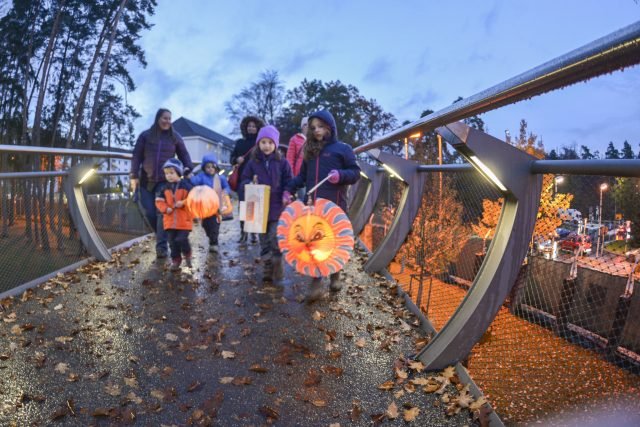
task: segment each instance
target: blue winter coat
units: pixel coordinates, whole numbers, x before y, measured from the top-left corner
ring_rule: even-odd
[[[360,177],[360,168],[357,163],[353,149],[349,145],[339,141],[337,137],[337,128],[334,117],[326,110],[321,110],[309,116],[309,124],[313,118],[318,118],[331,126],[331,140],[327,141],[317,157],[313,159],[303,161],[299,174],[288,183],[287,190],[294,195],[297,189],[306,186],[307,191],[314,187],[317,183],[326,178],[330,171],[336,169],[340,174],[340,180],[336,185],[326,181],[311,195],[314,199],[318,197],[330,200],[346,211],[347,193],[348,186],[357,182]]]
[[[173,138],[168,131],[161,132],[157,141],[152,140],[150,130],[146,130],[140,134],[134,148],[132,156],[130,176],[134,179],[140,179],[142,186],[152,187],[157,183],[166,182],[162,166],[169,158],[173,158],[177,154],[178,159],[184,164],[184,176],[188,175],[193,168],[192,162],[183,140],[177,132],[173,131]]]
[[[254,156],[245,163],[245,167],[241,176],[240,187],[244,189],[244,185],[252,183],[254,175],[257,175],[258,184],[270,185],[270,200],[268,221],[278,221],[280,215],[284,208],[282,198],[285,187],[292,177],[291,167],[285,158],[277,159],[275,152],[266,157],[261,151],[257,151]]]
[[[214,178],[216,175],[219,177],[222,191],[224,191],[228,194],[230,194],[231,190],[226,177],[218,174],[212,175],[207,174],[204,170],[204,166],[208,163],[213,163],[216,168],[218,168],[217,157],[213,154],[207,154],[203,156],[201,165],[202,169],[199,173],[191,177],[191,182],[194,186],[201,185],[206,185],[214,189]]]

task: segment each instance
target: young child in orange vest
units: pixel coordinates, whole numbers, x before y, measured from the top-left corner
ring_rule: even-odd
[[[158,210],[163,216],[163,225],[168,235],[171,260],[171,271],[179,271],[183,256],[188,267],[192,268],[192,253],[189,241],[189,234],[193,226],[193,218],[186,206],[185,202],[189,192],[193,186],[190,182],[181,178],[183,171],[183,166],[181,161],[175,158],[170,158],[163,164],[163,169],[167,182],[161,186],[156,194],[155,204]]]

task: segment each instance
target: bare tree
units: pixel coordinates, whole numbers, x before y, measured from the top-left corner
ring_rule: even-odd
[[[277,71],[272,70],[268,70],[260,74],[259,80],[242,89],[240,92],[232,97],[231,101],[225,103],[225,108],[230,117],[236,124],[233,129],[238,129],[240,120],[247,115],[255,115],[264,119],[269,123],[275,123],[276,118],[280,115],[283,107],[285,94],[283,82],[280,79]]]

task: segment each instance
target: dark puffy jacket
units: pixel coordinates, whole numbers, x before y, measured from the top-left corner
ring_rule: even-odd
[[[282,201],[282,197],[287,183],[291,180],[292,176],[291,168],[288,161],[284,158],[276,159],[275,152],[266,157],[261,151],[258,151],[255,156],[245,162],[246,166],[241,177],[240,186],[244,190],[243,186],[252,182],[254,175],[257,175],[258,184],[270,185],[270,200],[268,221],[277,221],[284,208]]]
[[[189,171],[193,170],[193,165],[190,157],[183,140],[177,132],[173,131],[173,139],[169,132],[161,132],[157,141],[152,141],[151,132],[152,131],[148,130],[141,133],[137,141],[133,151],[130,174],[132,179],[140,179],[142,185],[149,187],[158,183],[166,181],[162,167],[168,159],[177,156],[184,166],[184,176],[188,175]]]
[[[253,121],[256,125],[258,131],[265,125],[263,120],[254,116],[246,116],[241,120],[240,127],[241,133],[243,137],[237,140],[230,157],[230,161],[232,165],[237,165],[237,158],[241,156],[245,158],[245,160],[238,168],[238,173],[241,178],[242,176],[243,170],[251,154],[250,150],[255,147],[256,143],[257,134],[249,135],[247,131],[247,127],[249,122]],[[244,193],[241,185],[240,185],[237,192],[240,200],[244,200]]]
[[[336,169],[340,174],[340,180],[336,185],[326,181],[311,195],[314,199],[318,197],[330,200],[346,211],[347,191],[348,186],[357,182],[360,177],[360,169],[356,161],[355,155],[351,146],[337,140],[337,128],[333,116],[326,110],[321,110],[309,116],[309,124],[313,118],[319,118],[331,127],[331,140],[327,141],[317,157],[313,159],[303,161],[299,174],[287,185],[287,190],[293,195],[297,189],[306,186],[307,191],[313,188],[317,183],[326,178],[330,171]]]
[[[224,176],[217,173],[214,175],[209,175],[205,172],[204,167],[207,163],[213,163],[216,168],[218,168],[217,158],[214,154],[210,153],[204,155],[201,164],[202,170],[196,174],[191,177],[191,182],[194,186],[201,185],[206,185],[212,188],[216,189],[215,184],[214,177],[218,176],[220,184],[220,190],[230,194],[231,190],[227,180]]]

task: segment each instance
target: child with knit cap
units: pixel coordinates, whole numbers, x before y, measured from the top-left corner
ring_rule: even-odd
[[[283,201],[283,194],[285,186],[292,177],[291,167],[286,159],[282,157],[277,148],[279,144],[279,131],[273,126],[269,125],[260,129],[257,138],[257,148],[252,151],[251,156],[245,167],[241,176],[241,186],[251,183],[255,180],[259,184],[270,185],[270,197],[267,230],[266,234],[260,234],[261,257],[264,264],[263,281],[280,280],[283,276],[282,255],[278,246],[276,230],[279,217],[284,208]]]
[[[346,143],[339,141],[338,136],[336,122],[332,114],[327,110],[321,110],[309,115],[307,138],[303,148],[303,161],[298,175],[289,182],[283,194],[283,204],[291,203],[292,197],[296,190],[304,186],[308,189],[315,187],[323,179],[328,178],[328,181],[318,187],[317,191],[307,197],[328,199],[338,205],[343,211],[347,212],[347,188],[360,178],[360,171],[353,149]],[[313,303],[322,297],[323,291],[321,278],[314,278],[311,283],[306,298],[306,303]],[[329,289],[333,292],[339,292],[343,286],[340,280],[340,272],[330,274]]]
[[[217,159],[214,153],[204,154],[201,165],[202,171],[196,175],[191,177],[191,183],[195,186],[202,185],[206,185],[214,189],[218,196],[221,206],[223,199],[223,193],[230,194],[230,188],[227,180],[224,176],[219,174],[219,167]],[[202,219],[202,225],[209,239],[209,251],[213,253],[218,253],[218,241],[221,217],[218,213],[209,217]]]
[[[168,235],[171,260],[171,271],[179,271],[183,256],[188,267],[192,267],[191,256],[191,249],[188,237],[193,225],[193,218],[185,204],[189,192],[193,186],[190,182],[181,178],[184,171],[182,162],[175,158],[170,158],[163,165],[164,174],[167,182],[160,186],[156,194],[155,204],[158,210],[163,216],[163,225]]]

